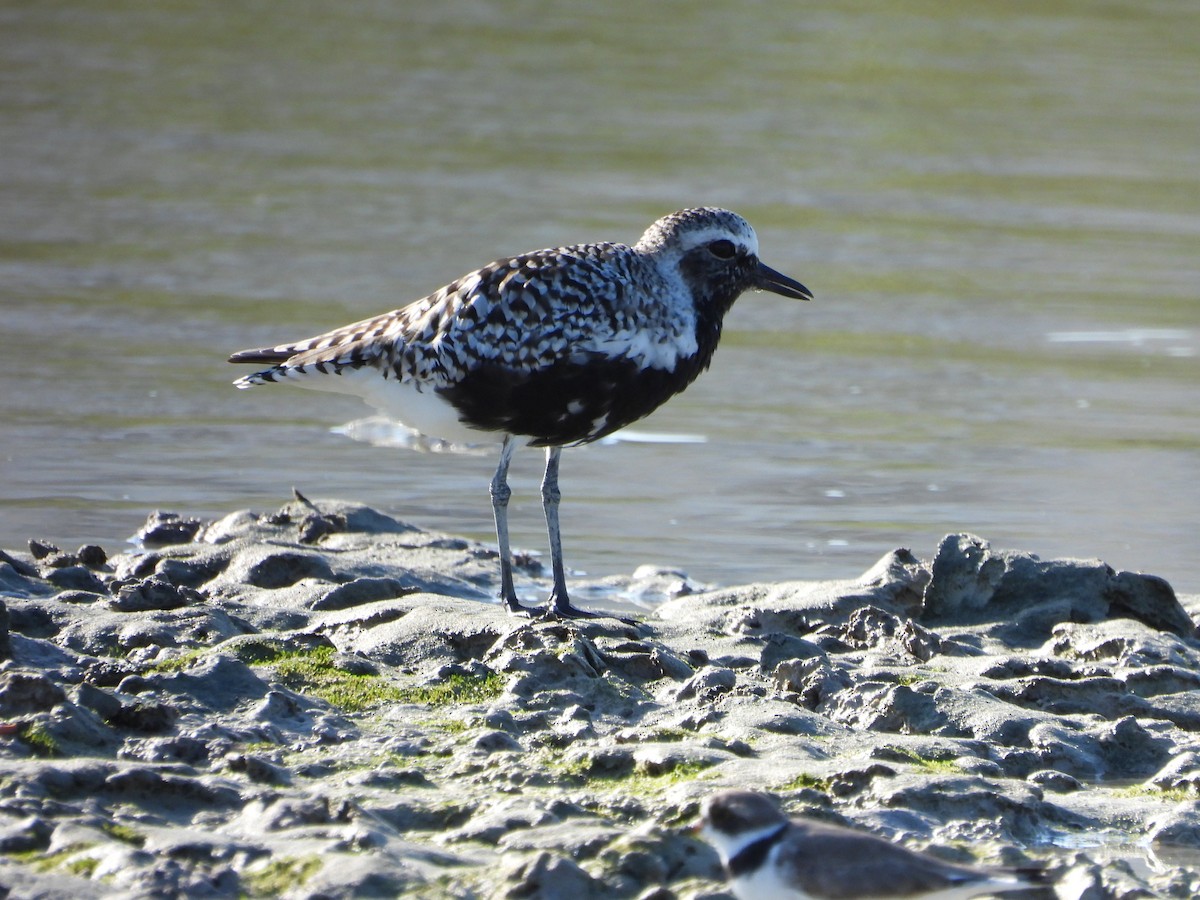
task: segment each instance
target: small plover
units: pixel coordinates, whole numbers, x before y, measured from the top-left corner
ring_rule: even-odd
[[[959,866],[918,853],[875,835],[813,820],[789,820],[770,797],[758,793],[737,790],[721,792],[704,800],[700,819],[693,831],[715,847],[725,867],[734,895],[741,900],[881,900],[885,898],[920,898],[924,900],[956,900],[1026,889],[1031,884],[1018,874]]]
[[[549,616],[587,615],[572,606],[567,592],[558,517],[558,471],[561,448],[598,440],[645,416],[688,386],[708,366],[720,338],[724,316],[742,292],[757,288],[795,299],[811,300],[809,289],[761,263],[756,232],[742,216],[716,207],[677,211],[654,222],[636,244],[598,243],[553,248],[499,259],[400,309],[302,341],[234,353],[229,362],[265,365],[264,369],[233,382],[240,388],[276,382],[359,396],[388,415],[428,437],[471,443],[492,440],[501,443],[499,463],[490,486],[501,568],[501,599],[511,613],[527,613],[515,593],[507,521],[507,473],[516,439],[547,450],[541,491],[550,544],[553,585],[546,611]]]

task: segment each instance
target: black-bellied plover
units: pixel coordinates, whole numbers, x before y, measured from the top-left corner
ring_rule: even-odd
[[[527,612],[515,593],[507,519],[510,490],[506,477],[516,438],[547,450],[541,491],[550,544],[553,585],[546,612],[561,616],[587,615],[571,605],[567,591],[559,527],[559,458],[562,447],[595,441],[641,418],[687,387],[709,364],[720,337],[724,316],[741,293],[755,288],[806,301],[812,296],[805,286],[761,264],[756,233],[742,216],[719,208],[680,210],[653,223],[636,244],[598,243],[554,248],[502,258],[405,307],[304,341],[235,353],[228,361],[269,366],[234,383],[240,388],[275,382],[356,395],[423,435],[454,441],[501,441],[499,463],[490,486],[501,568],[501,598],[511,613]]]
[[[768,796],[748,791],[734,790],[714,794],[702,803],[701,820],[693,830],[716,848],[728,875],[733,892],[739,900],[861,900],[868,898],[914,898],[956,900],[1026,889],[1031,885],[1022,874],[966,867],[915,852],[878,836],[831,824],[807,820],[789,820]]]

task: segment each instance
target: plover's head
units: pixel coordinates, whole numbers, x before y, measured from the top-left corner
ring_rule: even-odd
[[[767,290],[794,299],[811,299],[812,295],[804,285],[765,266],[758,258],[759,248],[756,232],[743,217],[726,209],[704,207],[681,210],[659,219],[649,227],[634,247],[636,251],[653,256],[661,267],[677,270],[697,301],[715,304],[722,315],[743,291],[751,289]]]
[[[718,793],[706,799],[701,806],[701,818],[693,830],[716,848],[726,864],[746,846],[777,831],[788,823],[787,818],[771,798],[761,794],[737,789]]]

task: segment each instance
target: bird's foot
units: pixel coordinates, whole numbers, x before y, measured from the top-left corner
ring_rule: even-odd
[[[507,612],[510,617],[518,618],[533,619],[538,618],[540,610],[534,607],[524,606],[514,597],[501,597]]]
[[[544,608],[529,607],[522,604],[514,596],[510,598],[501,598],[510,617],[544,621],[590,620],[613,619],[626,625],[635,626],[639,624],[636,620],[608,613],[598,613],[581,609],[573,605],[565,595],[552,594]]]
[[[565,595],[552,594],[544,608],[529,607],[521,604],[515,595],[509,596],[502,596],[501,599],[509,616],[516,618],[538,619],[546,621],[573,619],[595,619],[603,616],[574,607]]]
[[[552,590],[541,617],[546,620],[591,619],[602,618],[598,614],[579,609],[572,604],[564,586],[555,586]]]
[[[617,621],[625,625],[638,626],[638,621],[610,613],[598,612],[592,612],[580,609],[572,604],[566,595],[555,592],[551,595],[543,612],[541,618],[547,621],[582,620],[594,620],[605,619]]]
[[[544,620],[589,619],[605,618],[602,614],[595,613],[580,609],[572,605],[569,600],[552,597],[548,602],[541,616]]]

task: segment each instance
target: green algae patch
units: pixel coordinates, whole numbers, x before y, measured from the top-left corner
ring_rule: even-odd
[[[1114,790],[1115,796],[1137,799],[1145,798],[1175,804],[1196,800],[1198,793],[1195,789],[1187,786],[1163,787],[1147,784],[1141,784]]]
[[[806,773],[801,773],[777,789],[781,791],[792,791],[806,789],[815,790],[824,793],[828,793],[832,779],[819,777]]]
[[[185,670],[210,652],[210,648],[196,648],[185,652],[177,656],[156,662],[146,668],[148,673],[171,673]]]
[[[246,873],[241,880],[249,896],[254,898],[279,896],[288,891],[302,886],[324,865],[316,855],[306,857],[285,857],[268,862],[264,867]]]
[[[276,678],[282,685],[298,692],[313,695],[344,711],[356,712],[389,702],[396,702],[402,699],[400,690],[389,682],[374,674],[349,671],[335,663],[337,651],[331,647],[316,647],[311,649],[280,652],[274,659],[263,661],[272,666]]]
[[[25,726],[18,735],[19,740],[27,746],[34,755],[41,757],[53,757],[61,754],[61,749],[56,739],[47,728],[38,723],[32,723]]]
[[[879,758],[889,758],[895,761],[908,763],[916,767],[923,772],[931,774],[961,774],[962,771],[959,766],[956,758],[937,758],[924,756],[908,748],[894,747],[889,749],[888,755]]]
[[[91,878],[99,864],[99,860],[92,857],[83,856],[68,861],[64,864],[64,868],[69,872],[80,877],[87,878]]]
[[[8,859],[29,866],[36,872],[47,872],[58,869],[62,869],[90,877],[99,861],[82,854],[96,845],[90,842],[81,842],[72,844],[50,853],[37,850],[15,852],[7,854]]]
[[[249,665],[270,667],[278,683],[296,692],[317,697],[346,712],[358,712],[388,703],[416,704],[433,707],[487,702],[502,694],[505,680],[498,674],[477,675],[455,674],[432,684],[402,687],[372,672],[357,670],[339,661],[337,648],[326,645],[290,649],[275,643],[255,643],[238,647],[237,657]]]
[[[114,839],[133,846],[142,847],[145,842],[145,837],[134,829],[124,824],[113,822],[104,822],[99,826],[105,834]]]
[[[457,704],[483,703],[494,699],[502,693],[504,688],[504,678],[495,673],[481,676],[465,675],[456,674],[434,684],[398,689],[400,702],[433,706],[443,706]]]

